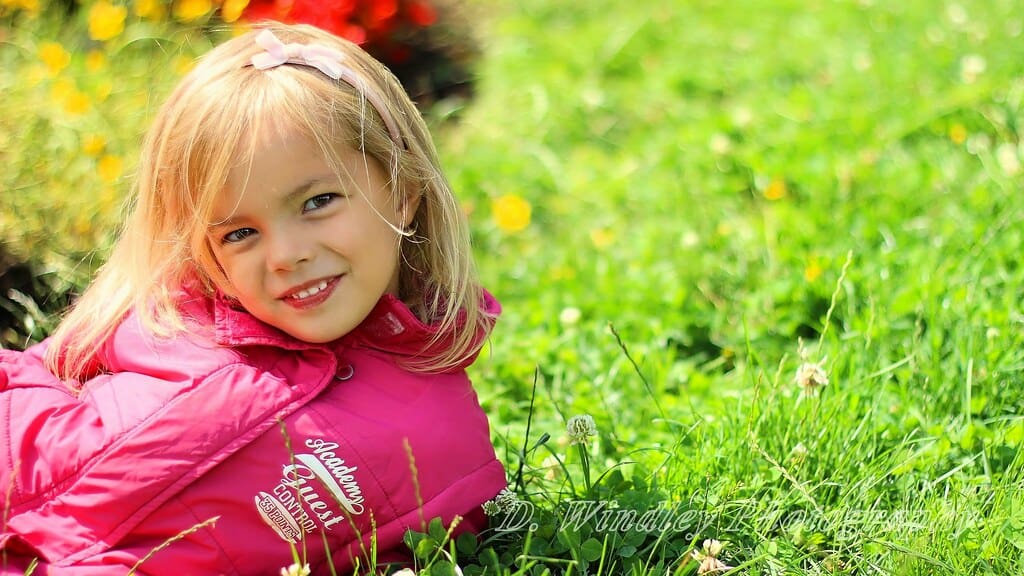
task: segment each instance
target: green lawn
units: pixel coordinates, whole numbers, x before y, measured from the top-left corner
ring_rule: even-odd
[[[429,111],[446,167],[470,214],[481,274],[506,309],[490,346],[472,371],[520,503],[494,516],[495,525],[513,529],[446,546],[467,573],[543,574],[697,574],[699,563],[688,555],[707,538],[725,542],[717,558],[742,574],[1024,574],[1024,506],[1021,443],[1024,438],[1024,266],[1024,143],[1024,14],[1015,1],[657,1],[653,2],[524,0],[493,4],[474,0],[484,47],[475,99],[449,121],[441,109]],[[8,28],[0,56],[1,236],[77,283],[103,258],[131,172],[139,132],[174,76],[163,72],[206,45],[197,35],[156,42],[141,27],[128,29],[139,38],[112,49],[105,70],[89,74],[84,47],[57,79],[40,72],[37,44],[67,29],[37,22]],[[92,100],[90,111],[75,115],[54,103],[68,74]],[[565,421],[580,413],[593,416],[598,434],[582,446],[568,444]],[[518,232],[498,225],[520,198],[530,205],[530,224]],[[439,534],[412,542],[440,575],[450,569],[431,543]],[[106,183],[96,168],[107,153],[123,160],[122,176]],[[113,64],[123,71],[102,103],[94,97]],[[104,135],[107,148],[92,157],[81,149],[88,134]],[[809,389],[797,384],[798,371],[808,380],[829,382]],[[528,523],[515,515],[533,509]]]

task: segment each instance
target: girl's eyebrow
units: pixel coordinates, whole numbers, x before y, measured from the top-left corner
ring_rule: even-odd
[[[288,204],[296,198],[304,195],[318,185],[331,184],[337,181],[337,178],[333,174],[310,178],[310,179],[296,187],[281,198],[281,204]],[[243,220],[245,216],[240,216],[236,213],[224,219],[217,220],[209,225],[208,229],[212,231],[218,229],[235,225],[239,220]]]
[[[305,194],[311,189],[318,185],[327,184],[331,184],[337,182],[337,178],[332,174],[322,176],[314,177],[308,180],[304,183],[296,187],[282,198],[283,203],[287,203],[293,200],[297,197]]]

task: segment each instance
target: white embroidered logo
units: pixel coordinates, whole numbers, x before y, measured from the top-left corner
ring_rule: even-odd
[[[261,491],[254,499],[258,511],[265,522],[273,528],[282,539],[294,543],[305,534],[313,532],[318,524],[331,531],[334,525],[346,520],[349,515],[360,515],[365,511],[363,494],[354,474],[359,468],[345,464],[345,460],[335,455],[339,444],[318,438],[305,440],[305,446],[313,452],[295,454],[293,462],[283,466],[281,480],[269,493]],[[338,510],[332,503],[340,506],[344,511]],[[325,490],[328,494],[321,494],[320,489]]]

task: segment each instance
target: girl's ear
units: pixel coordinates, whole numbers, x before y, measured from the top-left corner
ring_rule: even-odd
[[[412,223],[414,219],[423,195],[421,191],[418,190],[410,192],[406,192],[399,206],[399,212],[401,219],[401,226],[403,230],[408,228]]]

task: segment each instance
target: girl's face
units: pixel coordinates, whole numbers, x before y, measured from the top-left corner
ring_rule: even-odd
[[[307,137],[293,134],[259,142],[251,162],[232,169],[226,189],[216,201],[208,238],[214,254],[231,284],[224,291],[235,299],[252,315],[300,340],[315,343],[330,342],[350,332],[364,320],[384,293],[398,295],[400,235],[391,227],[404,228],[415,213],[415,205],[403,206],[394,202],[384,172],[375,160],[345,146],[337,150],[337,159],[353,178],[343,185],[322,156],[320,148]]]

